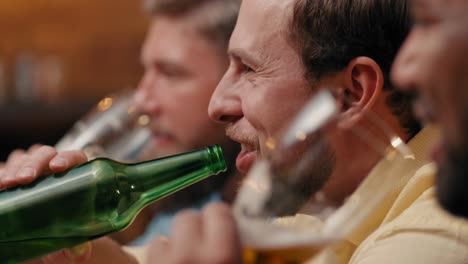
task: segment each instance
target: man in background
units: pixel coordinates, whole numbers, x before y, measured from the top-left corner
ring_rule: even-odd
[[[229,171],[218,177],[213,177],[175,194],[149,207],[146,211],[152,219],[149,225],[149,231],[132,244],[141,245],[149,241],[155,235],[168,235],[172,219],[176,212],[182,208],[191,207],[196,209],[211,201],[232,202],[237,184],[233,163],[237,145],[226,137],[223,126],[210,120],[206,112],[210,98],[217,84],[228,67],[227,46],[237,18],[240,3],[236,0],[206,0],[202,1],[190,0],[156,0],[144,2],[146,9],[150,15],[150,26],[141,53],[141,60],[145,70],[135,96],[135,105],[151,118],[150,128],[152,132],[153,147],[160,157],[167,156],[199,149],[209,145],[220,144],[228,162]]]
[[[196,184],[150,206],[140,213],[134,224],[123,232],[112,234],[113,238],[124,244],[136,239],[132,244],[137,245],[146,244],[154,235],[167,235],[174,215],[179,209],[190,207],[196,209],[208,202],[222,200],[228,202],[232,202],[238,183],[237,174],[234,168],[234,156],[238,148],[237,144],[226,137],[223,125],[213,122],[207,115],[208,104],[212,93],[228,66],[229,62],[226,51],[229,40],[237,18],[239,4],[237,0],[157,0],[145,2],[145,7],[150,17],[150,26],[142,48],[141,59],[145,71],[135,95],[135,105],[151,118],[152,144],[156,158],[194,150],[215,144],[221,145],[228,164],[228,172]],[[6,166],[0,173],[0,183],[4,189],[16,183],[27,183],[38,176],[37,171],[24,171],[21,178],[8,177],[18,173],[18,164],[26,163],[34,157],[49,157],[56,151],[51,148],[34,146],[27,152],[18,150],[11,154]],[[78,152],[69,152],[77,158],[64,166],[71,166],[86,159]]]
[[[468,217],[468,72],[468,1],[464,0],[445,1],[441,0],[410,0],[414,25],[394,64],[392,76],[395,83],[400,89],[416,96],[414,107],[416,115],[425,123],[434,123],[439,124],[442,132],[442,140],[434,148],[431,156],[438,165],[437,192],[438,198],[442,206],[451,212],[457,215]]]

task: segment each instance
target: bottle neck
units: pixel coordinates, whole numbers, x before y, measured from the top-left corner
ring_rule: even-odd
[[[126,172],[128,179],[132,186],[138,186],[138,189],[143,192],[143,198],[151,200],[156,200],[191,185],[212,175],[217,174],[226,170],[226,166],[221,149],[217,145],[200,150],[181,154],[174,156],[149,161],[131,165],[127,167]]]

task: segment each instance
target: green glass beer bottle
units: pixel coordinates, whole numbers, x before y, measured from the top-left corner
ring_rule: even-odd
[[[65,248],[70,247],[124,228],[130,224],[137,214],[144,206],[212,175],[225,171],[226,167],[221,148],[217,145],[204,149],[165,158],[134,164],[125,164],[103,158],[96,159],[63,173],[59,173],[36,181],[31,184],[0,192],[0,263],[16,263]]]

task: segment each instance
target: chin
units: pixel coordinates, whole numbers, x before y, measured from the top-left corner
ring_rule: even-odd
[[[437,180],[437,197],[442,207],[454,215],[468,218],[468,146],[461,151],[456,151],[453,149],[448,150],[444,163],[439,165]]]

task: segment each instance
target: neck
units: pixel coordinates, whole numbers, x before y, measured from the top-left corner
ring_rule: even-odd
[[[381,160],[381,156],[377,154],[368,154],[374,151],[370,148],[361,148],[361,150],[355,149],[349,152],[351,156],[346,155],[347,157],[341,164],[336,164],[334,171],[331,176],[329,181],[325,185],[323,189],[325,195],[332,204],[338,206],[342,204],[348,196],[354,192],[376,164]],[[341,158],[337,157],[337,161]],[[353,157],[352,159],[348,158]]]
[[[329,180],[323,189],[327,199],[331,200],[335,205],[339,205],[343,203],[345,199],[355,191],[359,185],[367,176],[373,168],[382,158],[385,154],[390,141],[390,136],[387,131],[392,131],[393,134],[400,137],[405,142],[409,140],[407,136],[398,125],[397,120],[394,124],[388,120],[378,120],[386,126],[385,129],[375,125],[375,122],[365,120],[359,126],[360,130],[345,131],[340,133],[337,137],[335,144],[341,147],[336,147],[336,162],[334,170]]]

